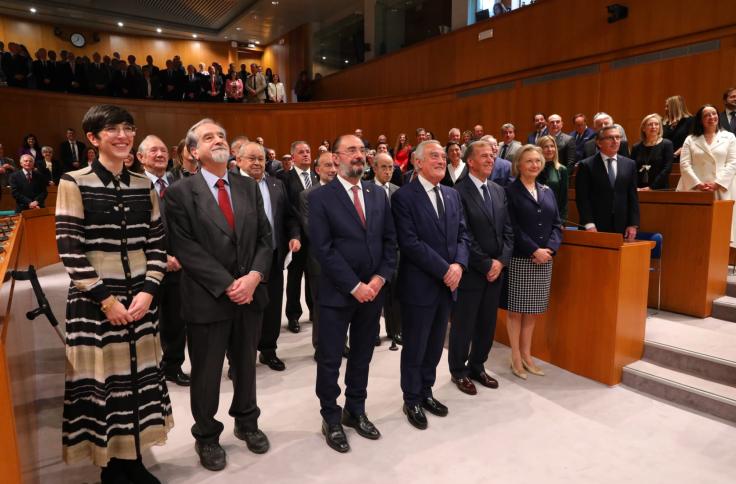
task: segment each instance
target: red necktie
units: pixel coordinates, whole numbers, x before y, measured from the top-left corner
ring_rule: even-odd
[[[211,90],[212,94],[214,94],[216,93],[215,86],[215,81],[214,76],[211,76]]]
[[[351,189],[353,192],[353,202],[359,217],[363,226],[366,227],[366,220],[360,201],[358,195],[358,191],[361,189],[357,186],[353,186]]]
[[[163,199],[167,188],[166,182],[161,178],[158,178],[157,183],[159,186],[159,195],[160,199]]]
[[[229,225],[232,230],[236,229],[235,228],[234,219],[234,215],[229,195],[225,187],[225,183],[223,179],[219,179],[216,183],[218,190],[218,203],[221,211]]]
[[[32,180],[32,176],[30,172],[27,172],[26,176],[27,178],[28,183],[30,184]]]

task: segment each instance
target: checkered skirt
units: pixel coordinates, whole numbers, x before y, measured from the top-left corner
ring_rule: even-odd
[[[553,263],[552,259],[543,265],[535,264],[530,257],[512,257],[509,265],[501,302],[501,308],[514,312],[532,314],[545,313],[548,307]]]

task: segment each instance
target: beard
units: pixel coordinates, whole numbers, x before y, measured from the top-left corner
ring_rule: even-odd
[[[227,149],[216,149],[211,152],[212,160],[216,163],[227,163],[229,159],[230,155]]]
[[[365,162],[363,159],[360,166],[351,162],[349,166],[340,165],[340,171],[342,176],[346,178],[350,178],[361,177],[364,173]]]

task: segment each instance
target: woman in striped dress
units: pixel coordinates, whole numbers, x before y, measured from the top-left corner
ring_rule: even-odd
[[[163,444],[173,423],[170,400],[160,365],[161,354],[156,309],[151,303],[166,269],[164,234],[155,190],[146,176],[132,173],[125,169],[123,163],[133,144],[135,132],[132,116],[123,109],[108,105],[90,107],[83,120],[83,128],[90,143],[98,149],[99,157],[90,166],[64,174],[59,183],[56,210],[56,234],[59,253],[71,279],[66,310],[66,347],[67,363],[63,423],[63,458],[68,463],[87,458],[102,469],[102,482],[159,483],[142,465],[141,450],[156,444]]]

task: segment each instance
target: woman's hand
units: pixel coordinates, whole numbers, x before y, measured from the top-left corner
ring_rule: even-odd
[[[114,304],[105,312],[105,315],[112,325],[124,325],[134,321],[125,307],[121,302],[116,300]]]
[[[552,259],[552,250],[545,248],[538,248],[532,255],[532,261],[536,264],[542,264],[546,263]]]
[[[133,321],[137,321],[141,319],[145,315],[149,308],[153,300],[153,295],[146,292],[140,292],[135,295],[128,309],[128,313]]]

